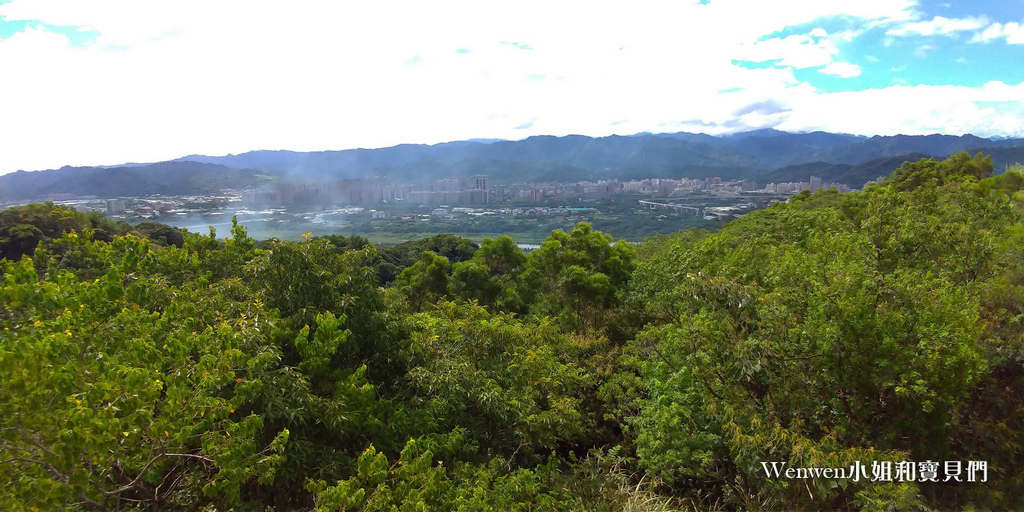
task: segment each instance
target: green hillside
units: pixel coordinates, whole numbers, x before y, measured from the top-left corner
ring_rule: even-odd
[[[111,226],[50,204],[7,210],[0,223],[0,510],[843,510],[1024,509],[1024,177],[1017,168],[994,177],[990,158],[960,153],[943,161],[924,159],[903,164],[886,180],[857,193],[809,192],[731,222],[718,233],[691,230],[628,245],[581,223],[568,231],[555,230],[539,248],[525,254],[509,236],[479,244],[445,235],[393,248],[378,248],[357,236],[255,241],[237,224],[227,240],[181,232],[181,241],[159,226]]]

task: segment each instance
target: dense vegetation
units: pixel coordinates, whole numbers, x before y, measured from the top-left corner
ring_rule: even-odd
[[[991,160],[965,154],[905,164],[887,180],[856,194],[808,193],[730,223],[719,233],[688,231],[649,239],[639,246],[617,242],[584,223],[552,233],[539,249],[524,254],[508,236],[484,240],[480,246],[446,235],[382,251],[358,236],[256,242],[237,224],[228,239],[170,232],[155,226],[118,228],[52,205],[34,205],[0,215],[0,454],[0,510],[98,509],[537,510],[765,509],[898,510],[937,508],[1018,509],[1024,507],[1024,176],[1015,171],[991,178]],[[795,467],[847,467],[852,463],[927,461],[988,461],[987,483],[768,478],[760,463],[777,460]]]
[[[161,246],[170,245],[181,247],[184,242],[184,234],[181,229],[154,222],[143,222],[133,227],[125,222],[115,222],[105,217],[99,212],[84,213],[70,208],[55,205],[50,202],[31,205],[10,208],[0,211],[0,258],[16,261],[25,255],[31,255],[41,243],[44,249],[65,233],[88,231],[95,241],[110,242],[116,237],[131,233],[138,237],[144,237]]]

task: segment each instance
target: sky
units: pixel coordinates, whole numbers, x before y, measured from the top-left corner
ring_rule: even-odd
[[[239,0],[0,0],[0,172],[166,160],[192,154],[221,155],[264,149],[315,151],[486,138],[517,140],[536,135],[702,132],[716,135],[766,128],[795,132],[818,130],[866,135],[970,133],[985,137],[1024,137],[1024,0],[852,0],[518,1],[510,2]]]

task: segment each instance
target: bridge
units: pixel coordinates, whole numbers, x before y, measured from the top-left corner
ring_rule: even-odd
[[[701,212],[700,208],[696,207],[676,204],[653,202],[655,201],[640,200],[639,203],[642,205],[651,207],[651,209],[660,208],[670,209],[678,213],[684,211],[699,216]]]

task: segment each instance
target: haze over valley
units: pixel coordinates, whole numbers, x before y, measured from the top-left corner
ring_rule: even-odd
[[[194,155],[160,163],[78,168],[69,167],[39,172],[18,172],[0,176],[0,201],[6,203],[91,196],[105,198],[215,193],[223,189],[258,189],[282,182],[323,182],[384,177],[392,184],[408,183],[422,185],[448,178],[464,180],[475,174],[487,174],[492,182],[503,184],[671,178],[746,180],[760,183],[809,181],[811,175],[856,188],[890,172],[906,160],[914,160],[926,156],[942,158],[960,151],[983,152],[992,156],[997,172],[1024,159],[1024,139],[987,139],[969,135],[888,136],[864,137],[820,132],[795,134],[766,129],[720,137],[687,133],[603,137],[569,136],[564,137],[538,136],[518,141],[456,142],[433,145],[403,145],[386,148],[320,152],[258,151],[221,157]]]

